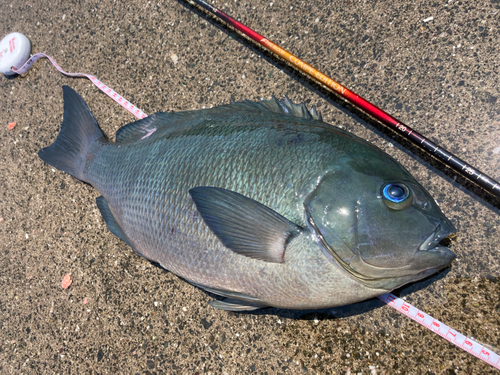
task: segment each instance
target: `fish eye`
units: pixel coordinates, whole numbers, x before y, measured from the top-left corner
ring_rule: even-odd
[[[413,201],[411,191],[405,184],[397,182],[393,182],[385,185],[382,190],[382,198],[385,204],[390,208],[396,210],[401,210],[411,205]]]

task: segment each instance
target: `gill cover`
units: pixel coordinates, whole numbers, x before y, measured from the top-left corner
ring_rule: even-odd
[[[395,182],[396,178],[412,178],[407,173],[396,173],[385,180],[371,171],[340,169],[325,174],[315,189],[308,197],[304,203],[307,224],[312,232],[316,235],[323,250],[327,256],[360,282],[369,287],[391,289],[406,283],[423,278],[448,265],[456,256],[444,246],[437,246],[437,241],[454,232],[454,228],[440,210],[427,192],[414,180],[400,180]],[[396,199],[393,202],[383,195],[383,191],[388,185]],[[391,204],[399,205],[396,210]],[[411,202],[407,204],[410,196]]]

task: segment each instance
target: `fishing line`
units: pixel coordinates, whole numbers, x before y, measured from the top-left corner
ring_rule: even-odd
[[[28,59],[31,46],[29,40],[23,35],[19,33],[11,33],[0,41],[0,72],[8,77],[17,74],[25,74],[39,58],[47,58],[62,74],[72,77],[85,77],[89,79],[103,92],[139,119],[147,117],[145,113],[92,75],[81,73],[69,73],[64,71],[53,58],[46,54],[40,53],[34,55]],[[500,356],[482,345],[456,331],[401,299],[388,292],[378,298],[423,326],[438,334],[445,339],[494,367],[500,370]],[[200,4],[206,4],[212,13],[218,12],[228,19],[239,25],[238,30],[248,30],[244,34],[257,36],[256,40],[261,36],[207,4],[199,0],[193,0]],[[341,93],[344,87],[330,79],[334,84],[330,82],[333,87],[338,87]],[[265,39],[267,44],[276,46],[279,50],[285,51]],[[318,76],[323,73],[318,72]]]
[[[382,124],[395,131],[413,144],[418,146],[439,160],[444,164],[452,168],[466,178],[496,197],[500,199],[500,182],[498,182],[428,139],[410,127],[350,90],[323,73],[258,33],[232,18],[213,6],[202,0],[188,0],[191,4],[195,3],[227,23],[264,47],[290,63],[295,67],[332,91],[342,97],[361,110]]]

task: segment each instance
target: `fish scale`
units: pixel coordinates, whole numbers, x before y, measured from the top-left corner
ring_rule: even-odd
[[[92,165],[88,167],[89,181],[108,201],[113,212],[121,212],[121,226],[132,241],[135,250],[149,259],[157,261],[165,268],[180,276],[197,283],[221,288],[234,283],[233,289],[240,291],[255,288],[254,284],[262,281],[257,278],[240,279],[243,271],[253,268],[257,270],[263,267],[258,261],[238,255],[224,248],[212,233],[205,231],[205,236],[198,236],[203,230],[204,225],[187,193],[190,188],[205,185],[222,187],[250,197],[263,203],[292,220],[304,225],[304,220],[294,204],[294,190],[284,190],[284,196],[265,188],[263,178],[255,171],[255,167],[264,168],[268,165],[277,164],[281,178],[274,186],[285,186],[294,180],[306,180],[302,185],[315,183],[323,168],[312,160],[306,164],[308,168],[317,167],[309,172],[309,178],[292,166],[299,160],[296,143],[285,143],[286,147],[278,149],[285,155],[276,155],[276,150],[269,149],[268,134],[251,134],[260,132],[249,125],[238,127],[239,132],[229,132],[221,126],[220,133],[211,133],[208,141],[203,135],[174,137],[168,141],[164,139],[156,140],[154,134],[140,144],[120,145],[110,143],[98,145]],[[101,186],[100,181],[109,181],[110,177],[106,175],[107,168],[101,166],[113,164],[118,172],[113,172],[113,177],[119,181],[119,190],[107,189],[108,183]],[[157,199],[153,216],[145,209],[150,206],[151,193],[150,184],[153,180],[156,185],[151,188],[162,192],[162,199]],[[244,139],[251,139],[250,144],[245,147],[245,162],[232,163],[239,158],[238,144]],[[281,290],[296,284],[284,278],[284,271],[276,271],[276,280],[282,280]],[[134,175],[136,167],[129,165],[129,154],[133,155],[135,165],[142,165],[138,179]],[[162,233],[168,232],[168,228],[175,228],[175,234],[168,239],[168,251]],[[199,164],[186,164],[182,161],[192,156],[202,158]],[[321,147],[318,159],[324,159],[329,149]],[[210,249],[211,257],[203,256],[199,249]],[[226,270],[235,269],[231,274],[221,275],[220,269]],[[202,123],[197,125],[204,130],[214,130]],[[280,202],[293,202],[285,207],[279,207]],[[300,283],[296,290],[304,290],[304,283]],[[275,265],[267,263],[263,265],[275,269]],[[183,179],[177,178],[180,170],[183,174]],[[220,165],[222,154],[225,163]],[[132,208],[123,211],[124,205]],[[194,276],[192,269],[199,269]],[[269,132],[268,127],[260,131]],[[231,138],[220,139],[222,135]],[[193,243],[192,238],[199,238]],[[121,158],[124,162],[118,163]]]
[[[213,307],[239,311],[271,306],[286,308],[323,308],[349,304],[383,294],[401,285],[427,276],[450,264],[455,254],[436,242],[455,230],[428,193],[393,159],[372,145],[321,121],[319,115],[288,101],[243,102],[204,110],[176,113],[157,113],[119,129],[114,143],[107,141],[81,98],[73,90],[64,87],[65,112],[61,132],[53,144],[38,153],[44,161],[94,186],[103,195],[96,200],[108,228],[141,255],[197,286],[225,298],[211,302]],[[388,185],[395,194],[408,193],[405,197],[391,201],[380,192]],[[370,242],[368,236],[380,239],[377,243]],[[360,244],[358,236],[368,240]]]
[[[254,140],[247,149],[244,163],[232,161],[239,159],[239,153],[232,139],[222,141],[218,140],[217,134],[211,136],[216,140],[212,143],[201,138],[192,140],[190,136],[176,137],[167,141],[154,139],[144,140],[144,144],[126,147],[111,143],[97,145],[93,162],[87,168],[88,180],[108,201],[113,212],[120,212],[121,223],[125,233],[134,240],[134,249],[150,259],[157,260],[165,255],[162,233],[168,232],[168,228],[175,228],[177,237],[185,238],[190,237],[202,227],[203,223],[189,197],[188,190],[196,186],[216,186],[235,191],[264,203],[269,207],[289,218],[304,223],[300,213],[295,213],[296,206],[280,207],[280,202],[293,202],[292,190],[284,197],[264,188],[265,180],[255,172],[255,166],[262,168],[273,163],[276,158],[280,159],[281,179],[276,186],[284,186],[294,179],[304,178],[303,174],[293,174],[293,159],[291,155],[277,156],[269,149],[267,139],[258,134],[254,134],[245,127],[240,127],[242,133],[231,133],[237,140],[248,137]],[[197,245],[194,250],[177,245],[179,254],[188,254],[189,259],[199,253],[198,248],[210,247],[210,243],[219,243],[215,237],[208,231],[209,243]],[[178,266],[170,259],[161,258],[160,264],[170,270],[177,270]],[[182,161],[192,155],[198,158],[202,156],[201,164],[186,164]],[[148,212],[155,191],[162,191],[160,198],[156,198],[155,212]],[[117,172],[113,171],[111,176],[107,175],[109,168],[102,167],[110,164],[114,165]],[[111,186],[107,183],[100,182],[115,179],[120,182]],[[184,259],[180,260],[175,256],[168,256],[183,264],[187,263]],[[134,165],[130,165],[129,154],[134,156]],[[183,172],[185,178],[178,178],[179,171]],[[136,173],[136,165],[142,165],[140,171]],[[222,153],[224,157],[224,164],[220,165]],[[167,254],[173,254],[176,250],[170,249]],[[290,153],[289,149],[283,149],[283,153]],[[312,179],[319,175],[317,170]],[[229,167],[236,164],[237,168]]]

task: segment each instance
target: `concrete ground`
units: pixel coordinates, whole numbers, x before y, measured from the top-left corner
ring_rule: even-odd
[[[105,133],[112,137],[118,128],[135,119],[86,80],[65,77],[43,59],[22,77],[0,80],[0,373],[44,374],[49,373],[199,374],[268,373],[338,374],[455,373],[463,374],[494,373],[494,369],[376,300],[340,308],[318,311],[265,310],[252,314],[229,313],[209,307],[210,296],[138,256],[108,231],[94,201],[99,194],[91,187],[41,162],[37,151],[53,142],[59,130],[63,115],[62,85],[69,85],[82,94]],[[431,193],[458,230],[450,248],[458,255],[451,268],[430,279],[395,291],[423,311],[500,352],[500,254],[500,202],[477,189],[412,146],[409,152],[391,132],[381,132],[377,125],[358,112],[353,115],[344,103],[272,56],[182,1],[93,1],[25,0],[2,2],[0,17],[0,37],[17,30],[30,38],[33,52],[49,53],[67,71],[93,74],[147,113],[199,109],[239,100],[289,96],[293,101],[318,105],[325,120],[374,143],[402,163]],[[498,0],[392,1],[325,0],[309,1],[218,1],[214,4],[387,111],[497,180],[500,176],[500,4]],[[68,289],[61,289],[61,278],[70,272],[73,283]],[[9,121],[17,124],[13,130],[7,130]]]

